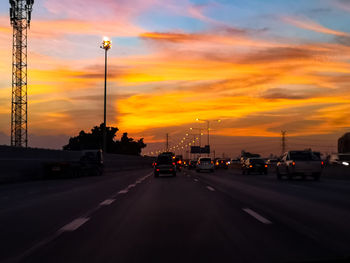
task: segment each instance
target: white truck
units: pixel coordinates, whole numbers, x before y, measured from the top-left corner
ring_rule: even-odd
[[[277,178],[280,179],[284,176],[287,176],[288,179],[292,179],[295,176],[301,176],[304,180],[308,176],[312,176],[316,181],[320,178],[324,165],[324,163],[318,155],[309,150],[305,150],[301,151],[290,151],[285,153],[277,164],[276,170]]]

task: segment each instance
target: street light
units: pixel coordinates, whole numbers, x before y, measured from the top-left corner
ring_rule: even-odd
[[[112,41],[107,37],[104,37],[103,40],[101,48],[105,50],[105,69],[104,88],[104,116],[103,139],[103,152],[106,152],[106,101],[107,83],[107,53],[110,48],[111,50],[112,45]]]
[[[210,121],[214,121],[221,122],[221,120],[220,119],[216,120],[209,120],[201,119],[197,118],[196,121],[200,121],[208,123],[207,124],[207,145],[210,146]]]

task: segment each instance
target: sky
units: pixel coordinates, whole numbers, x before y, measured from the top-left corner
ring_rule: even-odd
[[[98,0],[35,0],[28,43],[28,85],[29,145],[33,147],[60,148],[68,142],[68,138],[101,123],[103,119],[104,50],[100,49],[102,39],[105,35],[112,39],[113,47],[108,53],[108,125],[120,128],[119,137],[125,131],[135,138],[143,137],[148,146],[143,153],[154,153],[164,149],[166,133],[170,134],[170,146],[181,152],[183,147],[199,143],[199,136],[203,146],[207,136],[193,135],[202,132],[206,135],[206,123],[195,119],[210,120],[211,145],[218,155],[225,154],[234,157],[243,149],[264,154],[281,154],[281,130],[287,131],[287,149],[311,148],[324,152],[336,152],[337,138],[350,130],[350,1],[340,0],[246,0]],[[11,69],[12,31],[8,14],[8,1],[0,1],[0,144],[9,144],[11,112]]]

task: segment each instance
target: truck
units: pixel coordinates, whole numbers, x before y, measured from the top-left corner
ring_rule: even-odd
[[[98,149],[99,150],[83,150],[74,155],[74,157],[66,158],[65,160],[49,161],[44,162],[43,165],[44,173],[45,177],[53,178],[62,177],[73,177],[103,175],[103,155],[102,150]]]
[[[281,159],[277,164],[276,170],[277,178],[281,180],[282,176],[287,176],[288,179],[292,179],[295,176],[301,176],[304,180],[308,176],[312,176],[315,180],[319,180],[321,174],[324,167],[324,161],[321,160],[319,156],[310,150],[303,150],[301,151],[289,151],[284,154]]]

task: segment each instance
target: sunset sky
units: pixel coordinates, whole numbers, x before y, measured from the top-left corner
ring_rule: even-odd
[[[218,154],[226,153],[234,156],[242,149],[264,153],[280,153],[280,130],[287,130],[289,149],[310,147],[325,152],[336,151],[336,139],[350,129],[350,1],[340,0],[246,0],[64,0],[35,0],[29,37],[29,146],[59,148],[82,129],[88,130],[103,121],[103,95],[104,51],[99,48],[103,36],[109,36],[114,43],[109,53],[108,114],[108,124],[119,127],[120,133],[125,132],[136,138],[144,137],[149,146],[144,152],[160,150],[164,144],[165,134],[169,133],[172,147],[178,144],[191,127],[205,127],[205,123],[195,122],[196,118],[212,120],[212,143]],[[0,144],[9,144],[11,92],[11,44],[12,32],[8,14],[9,2],[4,0],[0,5]],[[221,123],[214,123],[215,119],[222,119]]]

